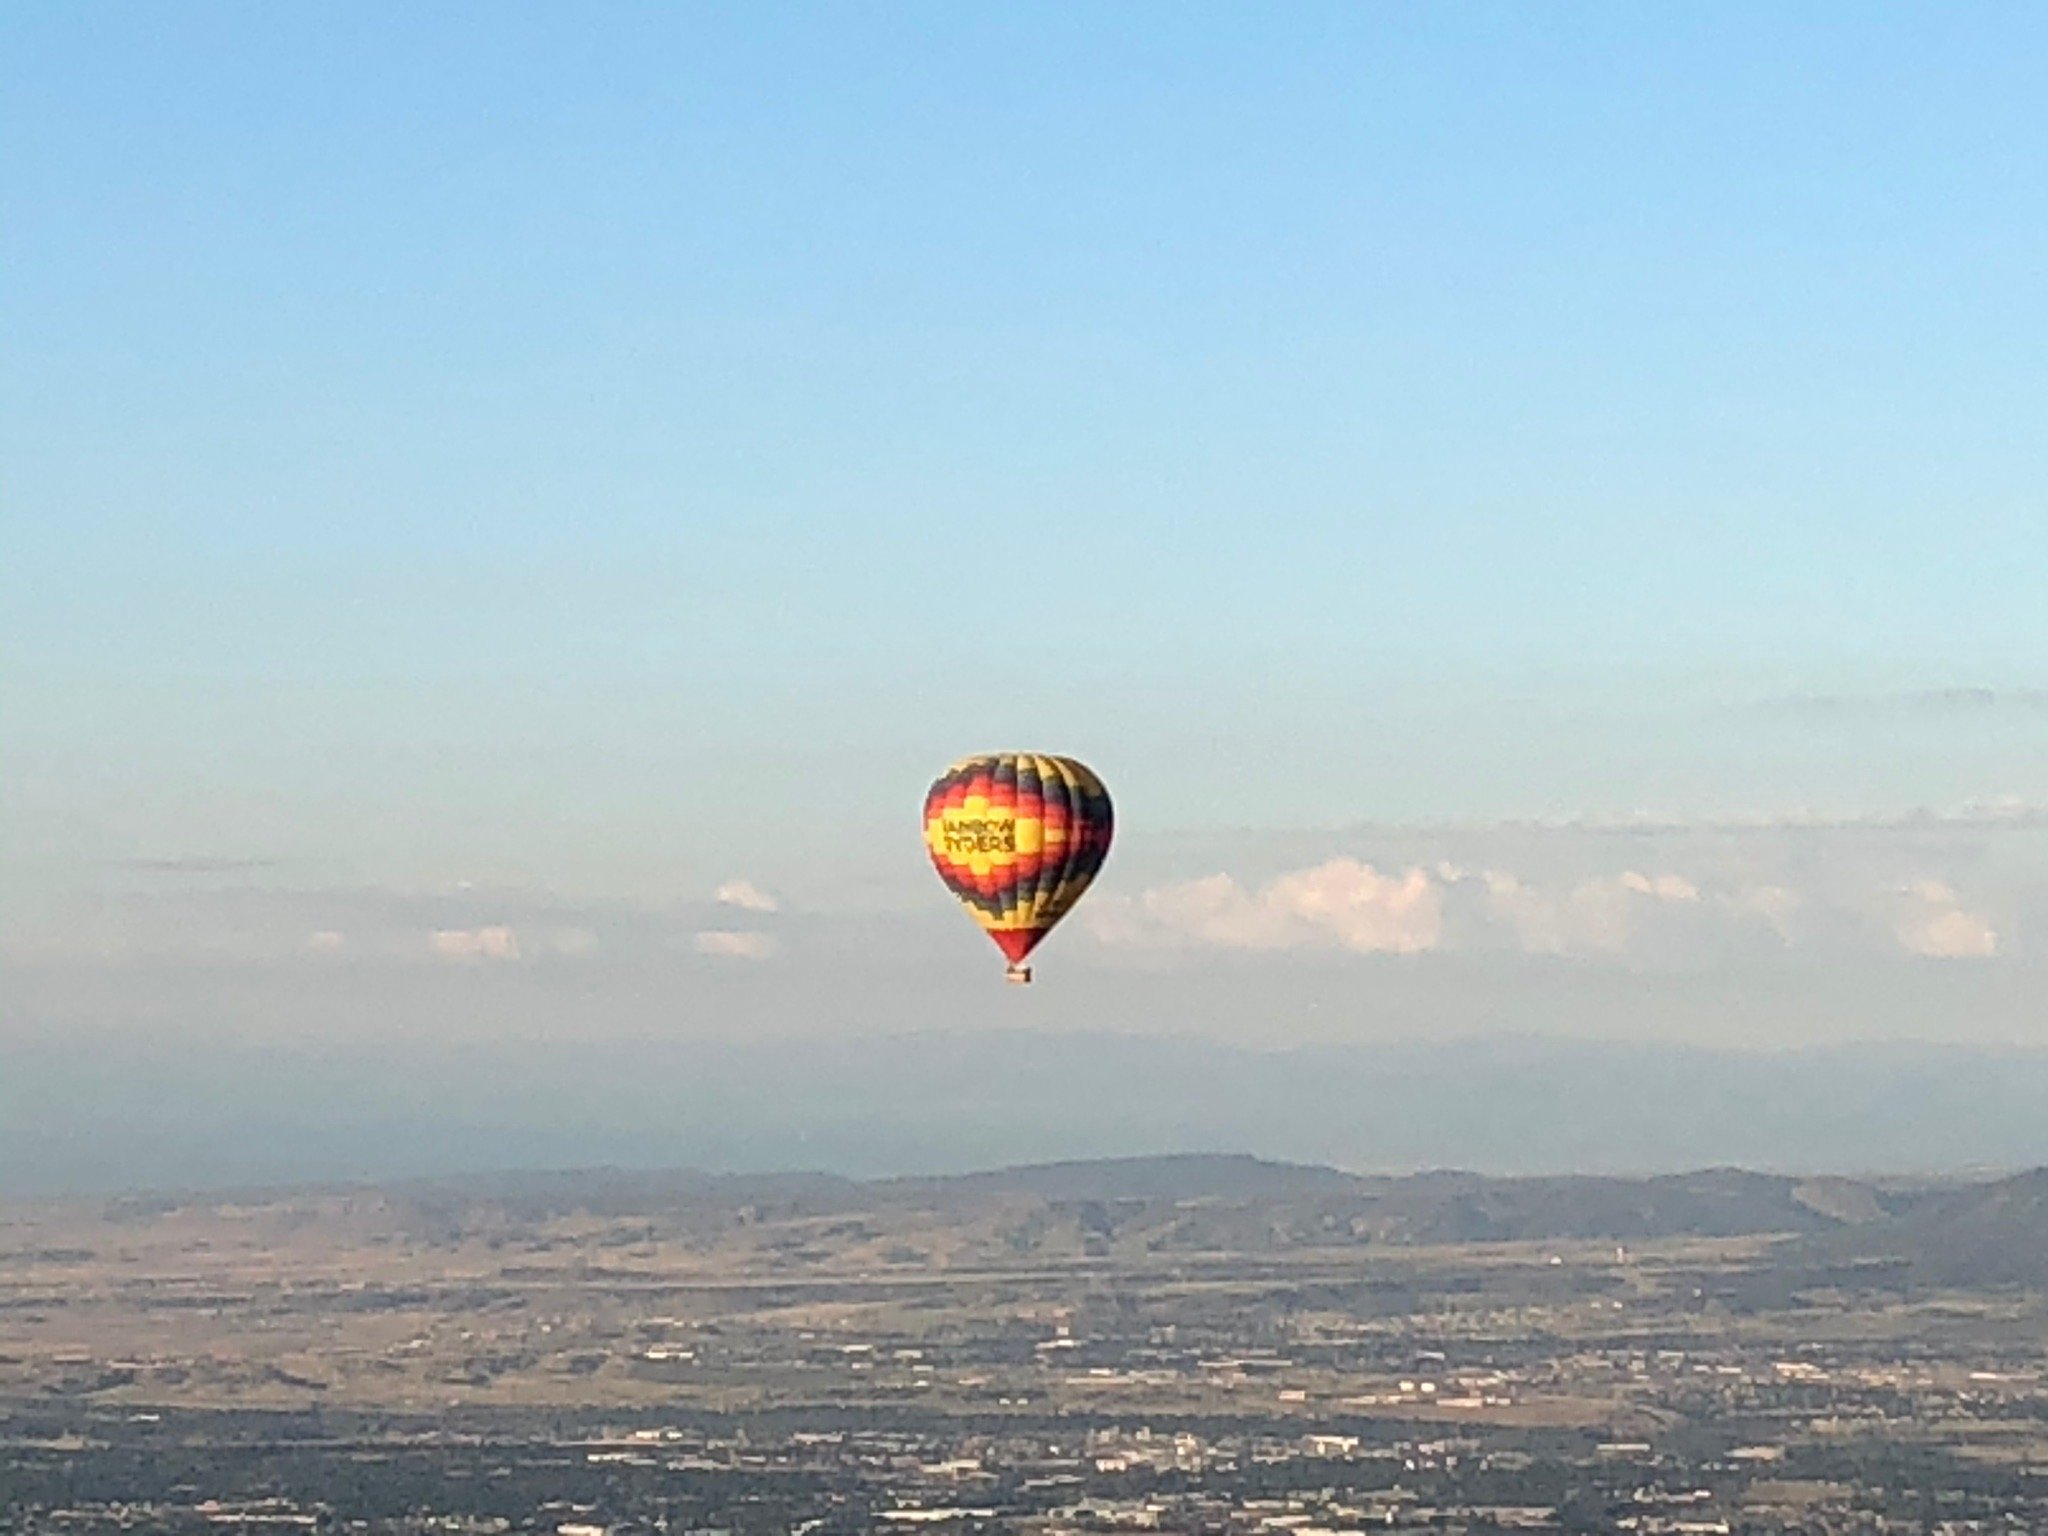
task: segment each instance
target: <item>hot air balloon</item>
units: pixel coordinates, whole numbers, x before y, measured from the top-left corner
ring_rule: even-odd
[[[940,878],[1008,958],[1008,980],[1028,983],[1032,972],[1022,962],[1088,888],[1106,858],[1113,830],[1110,798],[1096,774],[1072,758],[1025,753],[996,753],[963,758],[932,783],[924,806],[925,844]]]

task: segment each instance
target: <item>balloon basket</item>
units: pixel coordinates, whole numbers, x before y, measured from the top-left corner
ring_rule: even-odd
[[[1013,963],[1006,969],[1005,978],[1010,984],[1023,985],[1029,984],[1032,980],[1032,969],[1028,966]]]

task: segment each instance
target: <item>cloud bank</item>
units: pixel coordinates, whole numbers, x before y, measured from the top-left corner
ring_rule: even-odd
[[[1097,942],[1109,948],[1134,950],[1341,951],[1370,954],[1513,951],[1527,955],[1586,958],[1710,959],[1739,951],[1841,943],[1942,960],[1988,960],[2000,954],[2000,933],[1946,881],[1929,877],[1886,889],[1801,891],[1776,883],[1639,868],[1547,881],[1498,867],[1471,869],[1449,862],[1385,872],[1355,857],[1336,857],[1251,886],[1224,872],[1107,898],[1088,912],[1087,927]]]
[[[1412,869],[1398,875],[1383,874],[1356,859],[1342,858],[1290,873],[1255,891],[1224,874],[1146,890],[1135,897],[1107,898],[1088,911],[1096,937],[1111,945],[1161,946],[1202,945],[1229,949],[1280,950],[1329,945],[1361,953],[1417,953],[1438,947],[1443,923],[1439,893],[1424,870]]]

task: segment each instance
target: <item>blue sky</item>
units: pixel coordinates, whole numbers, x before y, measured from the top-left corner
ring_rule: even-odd
[[[2039,130],[2048,15],[2028,5],[527,7],[27,4],[0,17],[0,514],[8,915],[17,964],[52,971],[14,1018],[112,1016],[165,986],[124,966],[275,967],[304,948],[401,958],[404,934],[510,932],[629,991],[670,936],[725,931],[715,892],[740,879],[774,895],[779,964],[857,947],[879,914],[932,914],[931,941],[981,956],[918,862],[913,808],[929,775],[958,753],[1006,744],[1084,755],[1119,794],[1123,839],[1074,967],[1258,957],[1272,986],[1303,951],[1490,953],[1770,969],[1720,927],[1662,943],[1642,904],[1761,916],[1785,892],[1810,921],[1766,927],[1816,964],[2039,964],[2048,630],[2042,424],[2048,397],[2048,142]],[[1651,813],[1685,827],[1685,868],[1585,830]],[[1385,910],[1411,869],[1427,882],[1437,927]],[[1846,985],[1827,1033],[1854,1033],[1884,1000]],[[418,954],[490,964],[507,946],[481,941]],[[1525,846],[1526,819],[1574,823]]]

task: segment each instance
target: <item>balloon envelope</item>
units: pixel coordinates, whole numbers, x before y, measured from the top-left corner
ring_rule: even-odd
[[[1028,753],[996,753],[963,758],[935,780],[926,797],[924,812],[926,848],[941,878],[1012,963],[1013,970],[1078,901],[1100,869],[1109,850],[1113,823],[1110,799],[1097,775],[1072,758]]]

